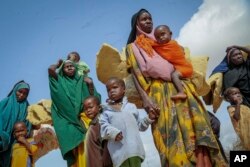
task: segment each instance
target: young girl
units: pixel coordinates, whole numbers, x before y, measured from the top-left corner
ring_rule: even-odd
[[[107,90],[109,99],[108,104],[103,106],[103,111],[100,116],[101,134],[102,138],[108,140],[108,149],[115,167],[140,167],[142,162],[145,157],[145,153],[142,141],[139,134],[139,130],[144,132],[152,122],[153,123],[156,116],[150,112],[148,117],[141,120],[139,118],[139,112],[134,104],[128,102],[126,97],[124,96],[125,92],[125,84],[123,80],[116,78],[111,78],[107,81],[106,86]]]
[[[100,101],[96,96],[90,96],[85,99],[83,103],[84,107],[84,111],[87,117],[92,120],[89,125],[89,127],[86,136],[86,143],[85,145],[86,149],[87,167],[112,167],[112,163],[107,147],[107,141],[101,139],[100,129],[99,118],[99,114],[101,110]]]
[[[27,132],[27,128],[24,122],[16,122],[13,129],[13,133],[15,140],[16,138],[16,143],[13,145],[12,150],[11,163],[11,167],[18,167],[16,166],[23,167],[34,167],[35,165],[33,157],[36,153],[38,149],[38,147],[35,143],[32,138],[28,138]]]
[[[224,93],[225,100],[229,102],[231,105],[227,107],[232,123],[234,128],[237,134],[240,138],[244,146],[247,150],[250,150],[250,108],[247,106],[243,104],[243,98],[241,93],[239,89],[235,87],[230,87],[226,89]]]

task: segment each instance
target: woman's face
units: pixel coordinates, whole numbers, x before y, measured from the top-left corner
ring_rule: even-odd
[[[75,66],[70,62],[66,62],[63,67],[63,71],[65,75],[69,77],[73,77],[75,74]]]
[[[146,33],[151,33],[153,28],[153,24],[151,15],[149,13],[145,12],[143,12],[143,14],[142,12],[138,18],[137,22],[137,26],[138,25],[140,29]]]
[[[16,91],[16,98],[18,102],[22,102],[23,101],[27,98],[29,91],[27,88],[23,88]]]
[[[230,56],[230,63],[232,63],[232,64],[237,66],[238,65],[245,63],[244,62],[243,56],[240,50],[236,49],[234,50],[233,50]]]

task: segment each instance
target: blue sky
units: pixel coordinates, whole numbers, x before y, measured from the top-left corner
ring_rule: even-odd
[[[245,0],[160,0],[153,1],[147,0],[125,0],[121,1],[113,0],[100,1],[94,0],[89,1],[83,0],[15,0],[2,0],[0,7],[0,53],[1,57],[0,66],[2,70],[1,78],[0,99],[4,98],[16,82],[23,79],[31,85],[31,89],[28,101],[32,104],[44,98],[50,98],[48,83],[47,69],[49,65],[56,63],[59,58],[65,58],[68,53],[72,51],[76,51],[81,55],[81,59],[88,63],[91,69],[90,75],[93,79],[98,90],[102,95],[104,100],[107,96],[105,86],[97,80],[95,67],[96,61],[96,55],[103,43],[107,43],[120,50],[125,46],[129,33],[131,16],[142,7],[150,11],[153,17],[154,25],[165,24],[169,25],[173,32],[173,37],[178,39],[181,44],[190,48],[191,54],[198,55],[207,55],[211,58],[207,74],[210,74],[212,68],[223,58],[226,46],[234,44],[246,45],[250,45],[249,26],[249,1]],[[47,156],[38,161],[37,166],[39,167],[48,166],[66,166],[66,163],[62,160],[59,150],[52,152]],[[225,107],[224,103],[222,107],[223,112],[219,112],[218,115],[223,124],[231,126]],[[229,136],[225,141],[232,139]]]

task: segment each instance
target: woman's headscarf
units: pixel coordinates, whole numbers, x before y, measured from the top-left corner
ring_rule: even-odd
[[[83,76],[79,76],[76,69],[74,77],[70,77],[66,76],[63,72],[63,67],[67,61],[60,66],[57,79],[50,76],[49,80],[50,82],[50,90],[52,102],[52,118],[56,133],[59,143],[62,154],[64,159],[67,160],[68,166],[71,166],[75,161],[75,157],[73,153],[73,149],[75,149],[79,144],[83,142],[87,130],[85,126],[81,122],[79,118],[80,114],[82,110],[82,103],[85,98],[89,95],[88,86],[83,80]],[[94,88],[94,95],[100,99],[100,95],[99,95]],[[72,64],[76,67],[74,63]]]
[[[234,50],[236,50],[236,48],[231,48],[227,53],[226,55],[219,65],[216,66],[212,72],[211,76],[212,75],[219,72],[224,73],[229,70],[230,64],[230,57]]]
[[[14,141],[14,136],[13,138],[12,132],[15,122],[20,121],[21,121],[25,122],[28,129],[29,131],[31,127],[31,124],[26,120],[27,112],[27,108],[29,104],[27,100],[27,98],[24,100],[20,102],[17,101],[16,94],[17,91],[24,88],[29,90],[30,88],[28,84],[23,81],[20,81],[14,85],[14,87],[10,92],[7,97],[0,101],[0,139],[1,137],[0,144],[0,152],[2,152],[1,156],[4,156],[5,161],[7,161],[3,163],[6,165],[9,164],[10,160],[10,152],[8,153],[4,153],[4,151],[6,151],[11,148],[11,144],[12,145]],[[3,162],[1,162],[1,166],[2,164]]]
[[[141,14],[146,12],[147,13],[151,15],[146,9],[140,9],[139,11],[132,16],[131,23],[131,31],[128,39],[127,44],[134,42],[135,38],[136,40],[137,26],[137,22],[138,18]]]

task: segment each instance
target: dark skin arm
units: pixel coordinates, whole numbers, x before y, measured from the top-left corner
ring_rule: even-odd
[[[62,58],[61,60],[60,58],[57,63],[58,64],[53,64],[48,68],[48,72],[49,76],[53,77],[53,78],[57,79],[57,76],[56,69],[60,67],[63,62]]]
[[[240,106],[242,103],[242,99],[238,98],[235,98],[233,101],[233,102],[235,105],[235,111],[233,117],[237,122],[240,118]]]
[[[248,55],[248,59],[250,54],[250,49],[246,47],[236,45],[232,45],[232,46],[227,47],[226,51],[227,53],[230,49],[235,48],[236,48],[247,53]]]
[[[131,71],[135,85],[136,88],[139,93],[140,97],[141,97],[143,102],[143,106],[147,113],[151,115],[148,116],[152,117],[150,119],[154,120],[158,119],[160,113],[160,109],[156,106],[148,96],[146,93],[141,87],[136,77],[135,76],[134,72],[132,69]]]
[[[25,146],[29,152],[32,152],[30,143],[28,143],[28,142],[24,136],[21,136],[17,138],[17,141],[21,144]]]

